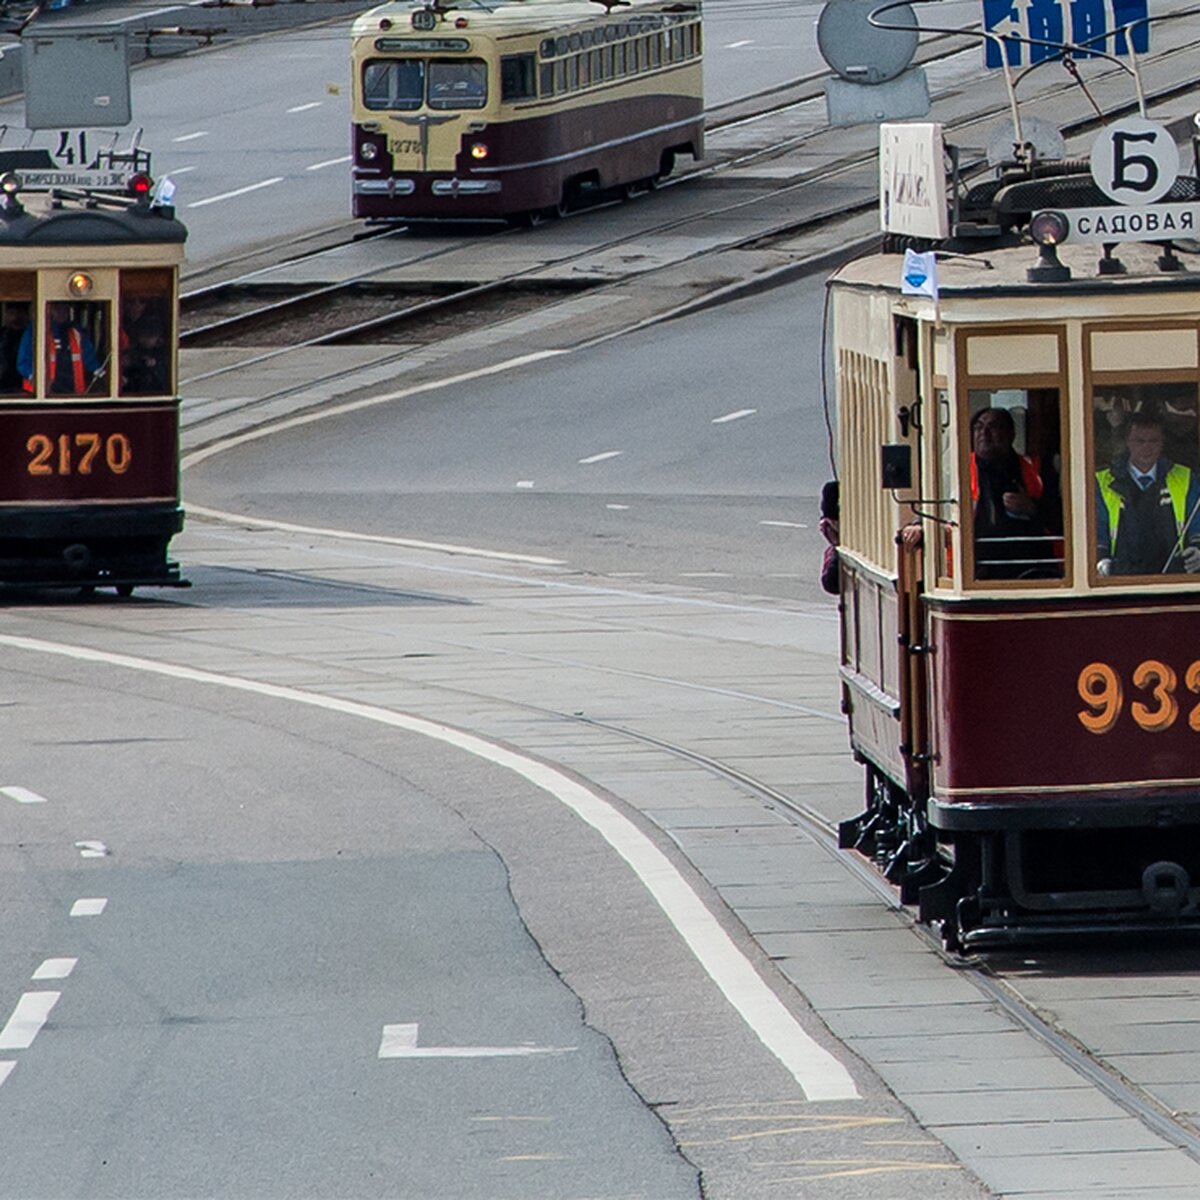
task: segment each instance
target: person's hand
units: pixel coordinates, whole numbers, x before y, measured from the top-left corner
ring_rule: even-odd
[[[1032,517],[1035,512],[1035,504],[1033,498],[1023,492],[1007,492],[1003,494],[1003,506],[1009,515],[1021,517]]]
[[[1200,573],[1200,547],[1190,545],[1185,547],[1182,553],[1182,559],[1185,571],[1190,574]]]
[[[822,517],[819,521],[818,528],[823,538],[832,546],[837,546],[839,543],[839,522],[834,519]]]
[[[1112,558],[1104,558],[1097,563],[1097,575],[1106,578],[1111,575],[1113,562]]]
[[[922,527],[919,523],[913,522],[903,527],[900,534],[902,543],[908,548],[913,549],[920,547],[923,543],[923,531]]]

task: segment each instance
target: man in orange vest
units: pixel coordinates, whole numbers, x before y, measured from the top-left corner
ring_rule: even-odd
[[[1054,538],[1047,529],[1046,515],[1047,483],[1039,460],[1014,452],[1015,426],[1011,412],[1002,408],[984,408],[972,416],[970,427],[972,446],[970,485],[973,505],[976,578],[982,579],[1045,578],[1062,576],[1062,561],[1054,562]]]
[[[48,319],[45,361],[45,390],[47,394],[83,394],[88,391],[94,378],[102,366],[91,340],[86,331],[71,321],[69,304],[53,301],[48,307]],[[23,378],[25,391],[32,393],[35,389],[32,326],[24,333],[17,357],[17,367]]]

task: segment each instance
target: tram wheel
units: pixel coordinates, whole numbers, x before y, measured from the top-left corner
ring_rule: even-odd
[[[133,595],[135,585],[131,584],[117,584],[115,588],[116,595],[123,598],[127,598]]]

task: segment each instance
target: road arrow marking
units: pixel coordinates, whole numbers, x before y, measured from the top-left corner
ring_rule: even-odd
[[[528,1056],[538,1054],[557,1054],[573,1052],[577,1047],[546,1047],[531,1045],[507,1046],[480,1046],[418,1047],[418,1023],[384,1025],[378,1054],[378,1058],[464,1058]]]

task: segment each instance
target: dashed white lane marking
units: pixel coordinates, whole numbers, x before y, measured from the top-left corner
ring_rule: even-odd
[[[105,857],[109,855],[109,850],[103,842],[92,840],[76,841],[74,845],[80,852],[80,857],[89,858]]]
[[[25,1049],[30,1046],[44,1025],[51,1011],[62,994],[56,991],[41,991],[22,994],[11,1016],[0,1033],[0,1050]]]
[[[69,915],[73,917],[96,916],[103,914],[107,904],[107,898],[80,898],[73,903]]]
[[[194,171],[197,169],[195,165],[186,165],[188,166],[176,167],[169,172],[170,176],[175,176]]]
[[[702,572],[681,572],[679,578],[731,578],[730,573],[715,571],[704,571]]]
[[[757,413],[757,409],[741,409],[712,419],[711,423],[716,424],[727,423],[741,419]]]
[[[47,803],[46,798],[28,789],[18,786],[0,787],[0,793],[21,804],[32,804]]]
[[[759,524],[765,526],[785,528],[808,529],[809,525],[805,524],[779,520],[760,520]]]
[[[200,131],[189,134],[176,137],[172,139],[173,143],[183,143],[195,140],[209,135],[209,131]]]
[[[201,200],[192,202],[188,205],[189,209],[200,207],[237,197],[282,182],[283,177],[274,177],[263,181]]]
[[[15,1060],[9,1060],[5,1061],[0,1061],[0,1085],[1,1087],[12,1071],[16,1064]]]
[[[809,1100],[849,1100],[861,1098],[851,1076],[835,1056],[818,1044],[803,1028],[757,972],[672,862],[636,825],[606,801],[558,769],[474,735],[431,720],[333,696],[116,653],[0,633],[0,644],[14,649],[106,665],[273,698],[367,720],[436,740],[509,770],[555,798],[598,832],[634,871],[711,979],[762,1043],[789,1070]]]
[[[728,49],[741,48],[753,44],[752,40],[747,39],[734,42],[726,45],[724,48]]]
[[[573,1052],[577,1047],[547,1047],[532,1045],[502,1046],[470,1046],[418,1047],[418,1023],[384,1025],[378,1054],[378,1058],[458,1058],[517,1057],[541,1054],[557,1054]]]
[[[346,155],[341,157],[324,161],[309,165],[305,170],[314,171],[324,169],[333,166],[343,165],[351,160],[351,155]]]
[[[578,465],[588,465],[596,463],[622,455],[623,451],[616,450],[612,451],[606,451],[578,460]]]
[[[613,511],[628,511],[631,506],[623,504],[610,503],[605,505],[606,509]]]
[[[52,958],[46,960],[36,969],[31,978],[35,980],[64,979],[69,977],[77,964],[77,958]]]
[[[310,110],[321,106],[322,102],[313,101],[288,108],[286,111],[289,115]]]
[[[535,485],[535,481],[531,480],[518,480],[515,486],[519,489],[532,489]]]

